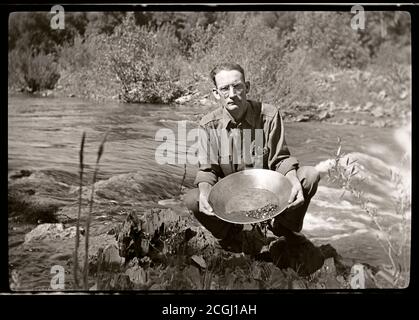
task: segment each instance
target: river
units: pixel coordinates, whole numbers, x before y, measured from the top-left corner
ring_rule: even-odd
[[[185,121],[187,128],[194,128],[200,116],[208,111],[201,106],[134,104],[125,104],[114,102],[98,103],[72,98],[45,98],[20,95],[9,95],[8,110],[8,174],[19,170],[44,171],[51,175],[66,173],[75,180],[69,183],[77,185],[79,151],[82,132],[86,132],[85,161],[88,173],[93,170],[99,144],[106,132],[109,133],[100,165],[99,180],[105,180],[122,174],[141,172],[155,180],[153,186],[146,190],[151,195],[159,195],[164,188],[167,194],[177,195],[178,189],[173,187],[173,180],[180,185],[184,170],[183,164],[169,165],[156,164],[155,156],[156,148],[163,143],[155,139],[157,131],[165,127],[174,131],[178,147],[186,144],[188,148],[194,141],[183,141],[176,135],[179,121]],[[302,164],[323,168],[326,160],[333,158],[337,148],[337,137],[342,139],[342,151],[356,156],[367,179],[363,187],[372,200],[379,213],[386,217],[387,225],[395,225],[401,221],[394,211],[392,198],[397,190],[390,190],[391,183],[388,173],[391,168],[399,168],[406,146],[401,145],[395,129],[337,125],[318,122],[285,123],[286,140],[292,154],[296,156]],[[373,264],[388,263],[387,256],[376,238],[376,229],[371,219],[348,194],[341,198],[342,190],[327,180],[327,169],[323,169],[323,176],[317,193],[310,204],[303,230],[315,243],[332,243],[342,255],[354,260]],[[185,186],[192,187],[196,166],[188,164]],[[403,168],[406,177],[410,177],[410,166]],[[405,145],[410,145],[410,141],[405,141]],[[180,154],[180,159],[184,158],[185,154]]]

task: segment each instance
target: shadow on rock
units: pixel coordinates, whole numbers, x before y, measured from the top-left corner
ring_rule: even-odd
[[[296,271],[301,276],[307,276],[320,269],[323,265],[326,257],[325,256],[320,248],[315,246],[310,240],[306,239],[304,241],[296,242],[289,241],[284,237],[282,237],[271,243],[269,247],[269,251],[274,264],[281,269],[285,269],[290,268]]]

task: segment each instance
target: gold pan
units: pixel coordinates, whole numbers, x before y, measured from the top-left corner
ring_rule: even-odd
[[[285,210],[288,205],[288,201],[291,191],[291,184],[285,176],[278,172],[265,169],[250,169],[241,171],[231,174],[217,182],[212,188],[209,195],[209,203],[213,209],[216,216],[225,221],[238,224],[251,224],[260,222],[271,219]],[[275,210],[271,210],[266,216],[255,212],[268,205],[276,205]]]

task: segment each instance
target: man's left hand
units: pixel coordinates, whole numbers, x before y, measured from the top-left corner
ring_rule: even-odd
[[[288,204],[288,209],[294,209],[300,206],[304,203],[304,197],[302,187],[300,182],[297,177],[296,172],[295,170],[290,170],[286,175],[287,179],[288,178],[292,185],[291,193],[288,201],[289,205]]]

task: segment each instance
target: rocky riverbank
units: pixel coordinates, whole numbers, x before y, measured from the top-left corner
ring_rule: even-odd
[[[410,68],[399,66],[394,69],[393,75],[380,74],[375,70],[342,70],[334,72],[311,72],[305,81],[305,94],[291,99],[284,96],[284,100],[278,103],[282,111],[285,120],[291,122],[298,122],[317,121],[340,125],[356,125],[378,127],[398,127],[411,121],[411,103]],[[189,92],[174,101],[174,105],[198,105],[203,107],[203,115],[217,106],[215,99],[210,94],[191,89]],[[70,88],[58,85],[52,90],[33,93],[42,97],[75,97],[96,100],[121,101],[118,95],[106,97],[92,92],[87,95],[79,96]],[[26,88],[10,88],[8,92],[26,92]]]
[[[169,200],[148,197],[149,201],[135,201],[140,193],[121,192],[128,197],[122,199],[115,192],[119,180],[127,181],[123,178],[97,182],[89,243],[89,290],[226,290],[267,289],[351,289],[351,263],[345,260],[330,244],[318,245],[308,241],[304,247],[297,248],[281,239],[277,239],[278,252],[285,253],[274,263],[272,255],[262,254],[256,258],[224,251],[210,234],[198,224],[182,204],[182,195]],[[53,179],[45,173],[26,170],[10,174],[8,195],[9,209],[9,260],[10,282],[12,290],[50,291],[51,267],[58,265],[65,269],[65,290],[81,290],[81,285],[77,286],[74,281],[74,260],[75,236],[78,207],[77,202],[78,189],[72,184],[74,177],[57,176]],[[83,270],[88,191],[87,187],[83,194],[83,201],[81,225],[81,239],[79,251],[79,279],[82,278]],[[380,282],[380,269],[364,264],[366,277],[365,286],[370,288],[387,286],[385,282]]]

